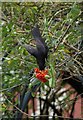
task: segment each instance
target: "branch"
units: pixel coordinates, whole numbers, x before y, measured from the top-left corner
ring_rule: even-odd
[[[76,96],[73,102],[71,111],[70,116],[72,118],[73,118],[73,114],[75,106],[75,105],[77,98],[77,97]],[[79,94],[75,95],[77,96]]]
[[[56,47],[55,48],[55,52],[57,50],[58,46],[62,43],[64,39],[63,39],[68,32],[72,25],[76,20],[80,14],[73,20],[74,21],[70,24],[69,24],[65,32],[59,37],[58,41],[59,41]]]

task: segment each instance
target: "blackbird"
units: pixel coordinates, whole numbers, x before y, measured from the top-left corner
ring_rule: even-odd
[[[32,33],[33,36],[35,41],[36,47],[34,47],[30,45],[25,44],[24,46],[28,52],[36,58],[37,62],[38,65],[40,70],[44,70],[45,66],[45,60],[47,59],[48,49],[48,48],[45,42],[40,33],[39,26],[37,25],[33,28]]]

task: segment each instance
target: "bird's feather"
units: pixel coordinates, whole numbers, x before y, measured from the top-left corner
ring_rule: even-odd
[[[37,47],[36,49],[35,47],[25,44],[24,46],[29,53],[35,57],[37,57],[38,53]]]

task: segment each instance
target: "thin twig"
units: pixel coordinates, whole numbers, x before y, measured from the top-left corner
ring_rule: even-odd
[[[63,39],[68,32],[72,25],[76,20],[79,16],[80,14],[73,20],[74,21],[70,24],[69,24],[65,32],[59,37],[58,41],[59,41],[56,47],[55,48],[55,52],[56,50],[63,41],[65,39]]]
[[[15,105],[4,95],[4,96],[9,103],[13,106],[19,111],[23,114],[27,115],[25,116],[30,116],[28,114],[24,112]]]
[[[65,41],[64,40],[64,45],[68,46],[69,48],[75,50],[75,51],[80,52],[80,50],[71,45],[70,45]]]
[[[19,84],[12,87],[0,90],[0,92],[8,91],[9,90],[20,86],[24,84],[23,82]]]

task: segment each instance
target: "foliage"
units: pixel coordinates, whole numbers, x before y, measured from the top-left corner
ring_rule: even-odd
[[[79,57],[74,57],[76,53],[79,53],[79,47],[75,47],[81,38],[80,28],[79,24],[80,18],[81,20],[80,13],[81,11],[79,3],[44,3],[28,2],[26,3],[2,3],[2,20],[1,24],[2,28],[2,53],[8,56],[4,58],[4,59],[2,67],[2,87],[3,91],[2,93],[7,96],[7,98],[12,102],[14,98],[17,91],[18,92],[22,93],[24,84],[29,84],[30,80],[29,75],[30,71],[36,67],[37,67],[37,64],[35,58],[29,54],[26,50],[26,49],[19,45],[19,42],[30,44],[34,44],[33,38],[32,37],[31,30],[34,26],[36,23],[40,26],[40,30],[42,35],[42,37],[44,37],[49,48],[48,61],[47,59],[46,65],[49,69],[49,73],[50,79],[49,79],[48,90],[47,87],[43,84],[42,83],[43,92],[44,90],[46,94],[50,88],[55,90],[58,91],[56,94],[56,99],[57,105],[56,109],[58,106],[64,109],[63,110],[71,108],[67,105],[65,101],[70,100],[70,97],[69,97],[72,93],[65,92],[66,95],[64,97],[63,93],[58,93],[60,89],[64,88],[64,84],[61,84],[61,76],[63,75],[62,71],[66,70],[71,74],[69,75],[74,75],[74,76],[83,74],[83,68],[80,61],[82,59]],[[3,110],[5,114],[4,116],[11,118],[11,113],[13,116],[13,113],[8,112],[8,107],[11,104],[7,102],[9,101],[5,101],[3,105]],[[16,100],[17,101],[13,104],[16,105],[20,101]],[[59,99],[62,95],[63,99],[59,101]],[[52,96],[50,98],[51,103],[52,101]],[[70,102],[71,106],[72,102]]]

